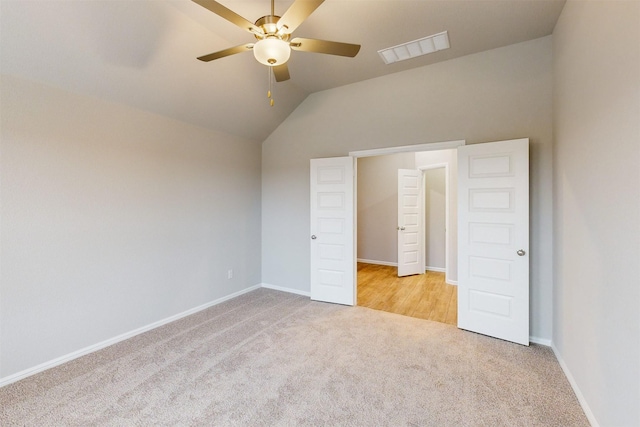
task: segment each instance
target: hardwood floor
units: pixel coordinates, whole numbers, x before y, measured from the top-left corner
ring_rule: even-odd
[[[358,305],[383,311],[455,325],[457,324],[457,286],[446,284],[444,273],[434,272],[427,272],[426,274],[403,277],[397,277],[397,267],[358,263],[358,290],[357,301]]]

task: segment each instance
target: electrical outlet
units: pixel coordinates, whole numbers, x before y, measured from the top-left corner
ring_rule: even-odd
[[[234,270],[230,269],[228,271],[227,277],[228,275],[228,279],[232,279],[233,277],[233,271]]]

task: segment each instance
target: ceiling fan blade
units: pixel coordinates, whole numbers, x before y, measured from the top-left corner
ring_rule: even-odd
[[[285,62],[284,64],[277,66],[272,67],[276,82],[280,82],[285,81],[290,79],[290,76],[287,64]]]
[[[290,46],[293,50],[329,54],[350,57],[355,57],[359,51],[361,46],[360,45],[345,43],[313,39],[301,38],[297,37],[290,41]]]
[[[278,29],[286,28],[285,33],[290,34],[314,11],[325,1],[323,0],[296,0],[289,8],[279,20],[277,24]]]
[[[252,50],[254,43],[249,43],[233,47],[206,55],[198,57],[197,59],[206,62],[243,52]]]
[[[254,34],[264,34],[262,29],[214,0],[192,0],[196,3],[243,29]]]

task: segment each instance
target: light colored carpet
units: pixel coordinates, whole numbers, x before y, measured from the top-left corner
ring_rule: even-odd
[[[0,389],[0,425],[7,426],[324,426],[585,426],[589,425],[551,350],[534,344],[529,348],[459,330],[452,326],[368,309],[312,302],[307,298],[265,289],[261,289]]]

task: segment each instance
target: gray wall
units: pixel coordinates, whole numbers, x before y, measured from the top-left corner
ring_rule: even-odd
[[[265,283],[305,292],[309,292],[309,159],[314,158],[348,155],[348,151],[464,139],[468,144],[526,137],[531,138],[531,335],[548,340],[551,336],[551,203],[552,43],[551,36],[390,75],[310,95],[263,143],[262,208],[262,276]]]
[[[397,258],[398,192],[398,169],[415,169],[415,157],[414,153],[397,153],[399,154],[360,158],[357,162],[357,240],[358,259],[397,264]]]
[[[260,283],[260,145],[123,106],[78,95],[5,75],[1,79],[1,133],[0,264],[0,377],[5,377],[234,293]],[[234,268],[234,279],[227,279],[228,268]]]
[[[640,2],[568,1],[554,31],[554,253],[555,275],[553,340],[556,352],[589,408],[595,421],[601,426],[640,426],[640,244]]]

